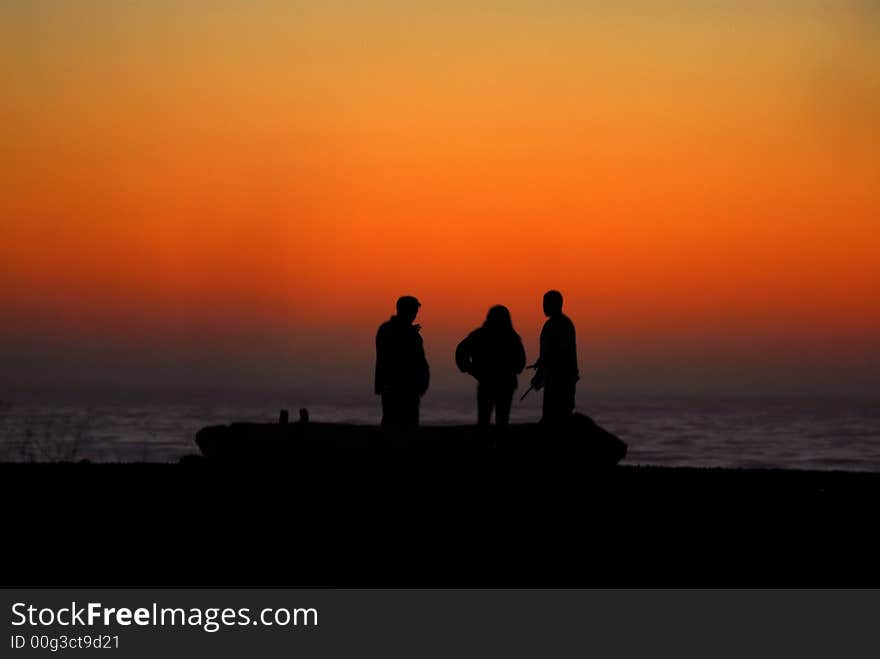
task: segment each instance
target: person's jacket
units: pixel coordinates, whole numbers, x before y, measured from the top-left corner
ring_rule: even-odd
[[[571,320],[562,313],[548,318],[542,329],[540,337],[540,355],[536,365],[536,379],[543,384],[550,383],[571,383],[579,381],[579,372],[577,360],[576,339],[575,329]]]
[[[524,370],[526,359],[525,351],[519,335],[512,331],[498,332],[492,331],[484,327],[480,327],[469,334],[457,347],[455,357],[458,368],[463,372],[471,374],[482,384],[513,389],[518,386],[517,375]]]
[[[398,316],[393,316],[380,326],[376,336],[375,394],[396,393],[415,393],[421,396],[428,390],[430,374],[418,325],[403,321]]]

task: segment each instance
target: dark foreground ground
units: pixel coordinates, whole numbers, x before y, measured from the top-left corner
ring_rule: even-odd
[[[880,500],[880,475],[827,472],[747,471],[619,467],[603,473],[589,473],[561,457],[481,456],[464,464],[390,453],[382,456],[323,459],[302,465],[219,466],[198,462],[176,465],[0,465],[3,508],[2,566],[7,586],[131,587],[310,586],[880,586],[880,542],[875,534]]]

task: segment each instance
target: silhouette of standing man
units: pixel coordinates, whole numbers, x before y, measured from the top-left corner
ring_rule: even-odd
[[[489,427],[493,407],[496,415],[496,426],[508,426],[513,393],[518,384],[517,376],[525,368],[526,358],[521,338],[514,330],[509,310],[500,304],[489,309],[485,323],[479,328],[470,333],[456,348],[456,363],[461,372],[468,373],[477,379],[478,426]]]
[[[559,291],[551,290],[543,296],[543,311],[548,318],[543,327],[540,337],[540,357],[533,367],[537,370],[530,384],[537,390],[544,389],[542,423],[557,423],[564,422],[570,418],[574,409],[576,384],[579,379],[577,360],[575,328],[571,320],[562,313],[563,297]]]
[[[420,399],[428,389],[430,376],[419,325],[413,324],[421,305],[415,297],[405,296],[398,299],[396,306],[397,313],[379,327],[376,338],[375,394],[381,395],[383,415],[382,426],[389,428],[409,428],[418,426]]]

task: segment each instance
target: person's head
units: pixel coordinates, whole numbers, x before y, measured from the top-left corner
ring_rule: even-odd
[[[486,328],[495,331],[513,331],[512,319],[508,308],[502,305],[497,305],[489,308],[484,326]]]
[[[410,296],[402,296],[397,300],[396,307],[398,317],[411,323],[415,320],[421,305],[417,298]]]
[[[563,300],[562,294],[556,290],[549,290],[543,297],[543,311],[547,317],[562,314]]]

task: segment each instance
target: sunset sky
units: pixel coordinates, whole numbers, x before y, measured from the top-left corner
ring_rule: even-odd
[[[441,1],[3,0],[0,17],[0,397],[71,391],[294,391],[308,383],[331,395],[370,390],[374,333],[401,294],[416,294],[424,305],[419,319],[435,376],[434,401],[473,384],[454,370],[453,347],[497,303],[508,305],[532,361],[536,355],[543,291],[558,287],[578,330],[584,396],[606,392],[871,393],[880,383],[880,2],[629,1],[610,3],[543,0]]]

